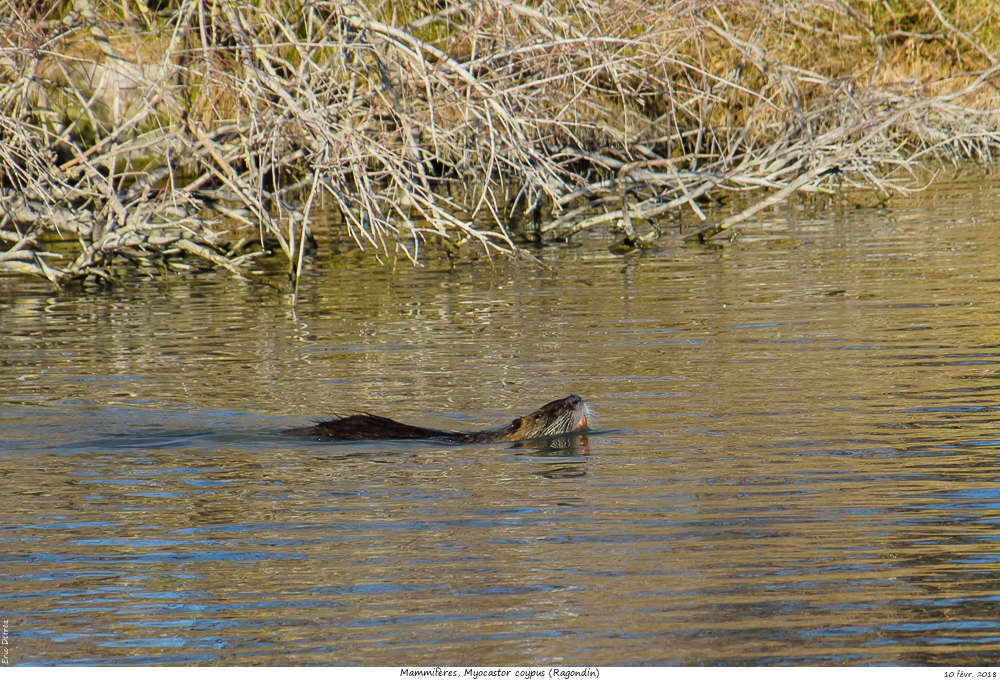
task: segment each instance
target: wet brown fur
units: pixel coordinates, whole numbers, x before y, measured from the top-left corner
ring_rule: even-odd
[[[360,414],[318,423],[312,426],[285,430],[284,434],[321,437],[340,440],[428,439],[433,438],[445,439],[463,443],[477,443],[527,440],[579,431],[587,427],[587,406],[579,396],[571,396],[550,402],[528,415],[517,418],[508,424],[499,428],[474,432],[460,432],[440,430],[409,425],[387,418],[370,414]]]

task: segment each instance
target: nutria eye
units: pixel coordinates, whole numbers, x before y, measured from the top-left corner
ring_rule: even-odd
[[[516,427],[520,427],[522,423],[522,417],[521,419],[520,417],[515,419],[512,423],[512,426],[513,424],[516,429]]]

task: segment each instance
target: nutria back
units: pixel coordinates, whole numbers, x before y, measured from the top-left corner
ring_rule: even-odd
[[[450,437],[455,433],[439,430],[408,425],[391,419],[369,414],[357,414],[342,418],[318,423],[312,426],[282,431],[286,434],[312,436],[319,436],[332,439],[347,440],[409,439],[422,439],[440,437]]]
[[[312,426],[285,430],[283,434],[320,437],[339,440],[428,439],[435,438],[464,443],[478,443],[528,440],[580,431],[587,428],[588,406],[577,394],[550,402],[530,414],[515,419],[507,425],[494,429],[472,432],[454,432],[410,425],[387,418],[370,414],[358,414],[319,423]]]

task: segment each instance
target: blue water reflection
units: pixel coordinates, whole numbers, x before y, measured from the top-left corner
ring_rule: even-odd
[[[975,185],[949,195],[976,195],[959,220],[937,219],[944,202],[912,200],[902,220],[864,209],[830,217],[829,229],[817,230],[778,215],[756,237],[715,251],[665,241],[661,251],[610,259],[602,242],[548,254],[553,270],[526,265],[457,268],[452,274],[373,267],[363,273],[328,264],[303,283],[298,302],[212,277],[64,296],[12,295],[1,300],[0,472],[6,504],[0,515],[0,611],[9,624],[12,663],[94,665],[463,664],[905,664],[992,665],[1000,661],[1000,350],[1000,296],[983,272],[1000,258],[990,206],[1000,189]],[[595,432],[542,445],[447,446],[437,442],[317,442],[282,436],[280,430],[349,410],[372,411],[447,430],[492,426],[570,392],[583,394],[595,407]]]

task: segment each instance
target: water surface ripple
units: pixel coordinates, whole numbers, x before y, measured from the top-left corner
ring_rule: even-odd
[[[935,664],[996,665],[1000,658],[1000,279],[992,273],[1000,253],[992,228],[999,187],[967,179],[938,187],[888,211],[783,209],[718,251],[666,241],[659,251],[631,257],[610,256],[599,241],[539,252],[553,270],[521,265],[358,271],[322,252],[294,310],[279,296],[216,277],[55,296],[6,280],[0,298],[0,470],[5,502],[0,518],[0,614],[8,622],[12,664],[425,664]],[[310,442],[280,436],[279,430],[337,412],[372,411],[434,427],[468,429],[492,426],[570,392],[585,395],[595,410],[597,431],[546,446]]]

